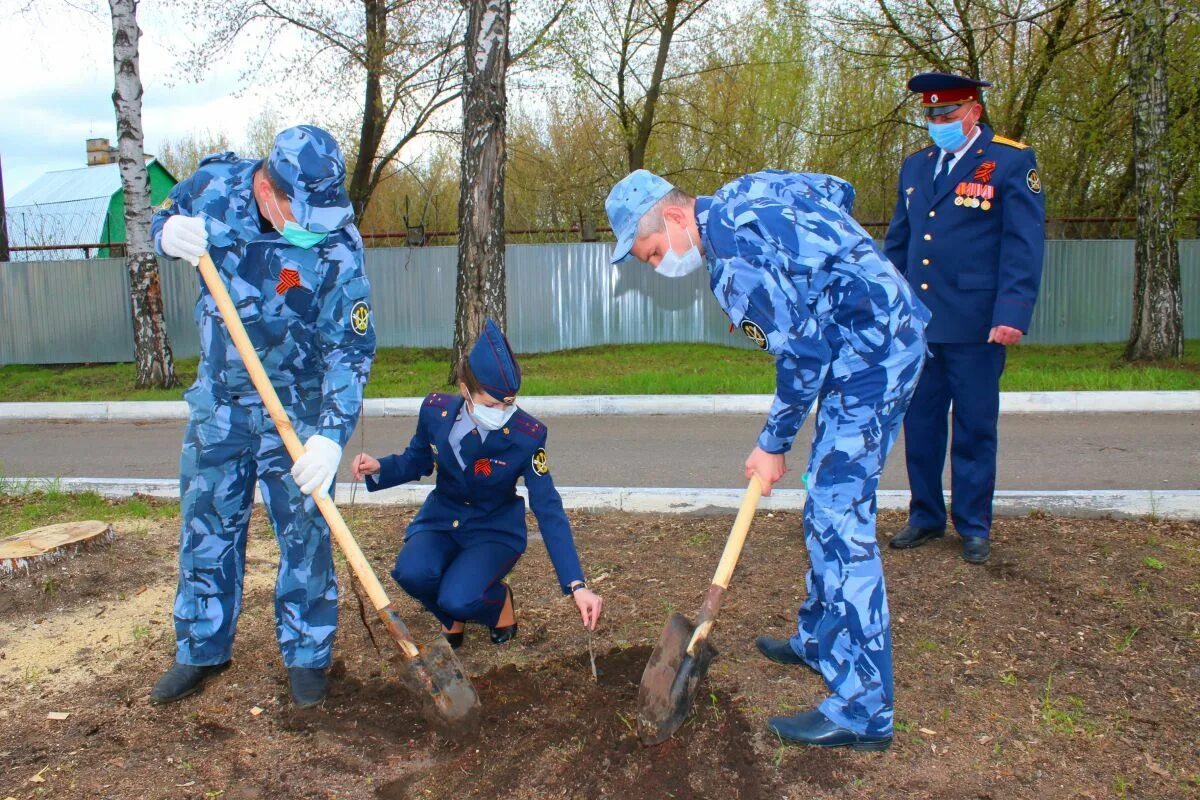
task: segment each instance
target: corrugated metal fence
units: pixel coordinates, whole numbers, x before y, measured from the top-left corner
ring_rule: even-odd
[[[539,352],[596,345],[650,342],[706,342],[748,347],[745,337],[729,334],[727,320],[710,293],[703,272],[679,280],[663,279],[638,262],[613,268],[608,263],[610,244],[512,245],[508,247],[509,334],[519,352]],[[0,364],[106,362],[129,361],[132,353],[126,272],[122,259],[10,263],[0,264]],[[1076,343],[1124,341],[1132,316],[1133,242],[1125,240],[1048,240],[1042,289],[1029,342]],[[366,260],[380,346],[447,347],[452,343],[456,253],[453,247],[369,249]],[[167,327],[176,356],[197,355],[198,338],[192,318],[198,280],[193,269],[180,261],[161,261]],[[1187,336],[1200,338],[1200,240],[1180,242]]]

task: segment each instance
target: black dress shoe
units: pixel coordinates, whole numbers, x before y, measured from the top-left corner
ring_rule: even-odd
[[[500,627],[489,627],[490,638],[492,643],[496,645],[504,644],[513,639],[517,635],[518,629],[515,616],[515,599],[511,588],[508,584],[504,584],[507,594],[507,602],[512,605],[514,621],[512,625]]]
[[[820,674],[818,670],[814,669],[809,663],[795,653],[788,639],[777,639],[765,636],[759,636],[756,640],[756,646],[759,652],[769,660],[776,663],[787,665],[803,666]]]
[[[457,650],[462,646],[465,634],[465,625],[464,629],[460,631],[451,633],[451,632],[442,631],[442,635],[452,649]]]
[[[318,705],[325,699],[327,691],[327,678],[325,669],[317,668],[289,667],[288,671],[291,699],[297,708],[308,708]]]
[[[830,720],[816,708],[792,716],[782,717],[773,717],[768,720],[768,728],[786,742],[826,748],[839,747],[850,747],[857,751],[882,751],[888,749],[892,742],[892,735],[872,736],[860,735],[839,726]]]
[[[907,549],[920,546],[929,541],[942,538],[945,533],[945,528],[921,528],[907,525],[903,530],[891,538],[889,546],[895,549]]]
[[[963,541],[962,556],[965,561],[975,564],[983,564],[988,560],[990,553],[990,539],[979,537],[965,537]]]
[[[215,665],[185,665],[177,662],[159,678],[152,690],[149,701],[153,704],[165,704],[179,700],[199,691],[207,679],[229,668],[231,662]]]

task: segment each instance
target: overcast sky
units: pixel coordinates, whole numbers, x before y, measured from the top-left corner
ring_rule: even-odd
[[[85,139],[95,137],[115,138],[110,18],[92,16],[52,0],[38,0],[32,13],[14,16],[4,13],[0,33],[0,72],[7,77],[0,84],[0,145],[5,195],[9,198],[46,171],[86,166]],[[224,131],[235,143],[244,139],[247,123],[263,108],[265,91],[253,88],[239,96],[238,67],[229,58],[200,83],[173,78],[179,54],[187,51],[192,37],[178,26],[158,1],[144,0],[139,7],[141,72],[145,90],[143,115],[147,151],[154,152],[164,141],[176,139],[196,130]],[[288,117],[287,107],[274,106],[284,126],[302,121]]]

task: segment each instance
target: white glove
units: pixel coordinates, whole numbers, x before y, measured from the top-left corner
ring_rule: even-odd
[[[329,438],[318,434],[310,437],[305,444],[305,452],[294,464],[290,473],[303,493],[312,496],[316,491],[318,497],[327,497],[329,489],[335,479],[343,449]]]
[[[207,234],[204,221],[201,217],[192,217],[181,215],[174,215],[167,220],[163,227],[161,238],[161,248],[165,254],[181,258],[191,263],[194,267],[198,266],[200,257],[207,249]]]

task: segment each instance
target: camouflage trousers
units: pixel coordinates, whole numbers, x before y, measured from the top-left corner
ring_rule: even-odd
[[[804,534],[811,565],[806,577],[807,596],[798,613],[798,631],[791,641],[792,649],[822,674],[832,695],[820,704],[821,712],[838,725],[862,735],[887,735],[892,733],[894,699],[890,621],[880,552],[876,537],[876,490],[887,456],[895,442],[923,364],[926,346],[922,337],[879,364],[838,377],[836,358],[819,394],[815,438],[808,467],[808,494],[804,512]]]
[[[247,532],[257,482],[281,550],[275,589],[275,629],[286,667],[328,667],[337,623],[337,590],[329,530],[311,498],[303,495],[289,474],[292,462],[270,418],[256,398],[216,398],[212,388],[198,384],[186,393],[191,411],[180,462],[180,487],[183,520],[179,552],[179,582],[173,611],[178,663],[209,666],[229,661],[242,600]],[[288,412],[302,441],[315,432],[321,397],[293,402]]]

